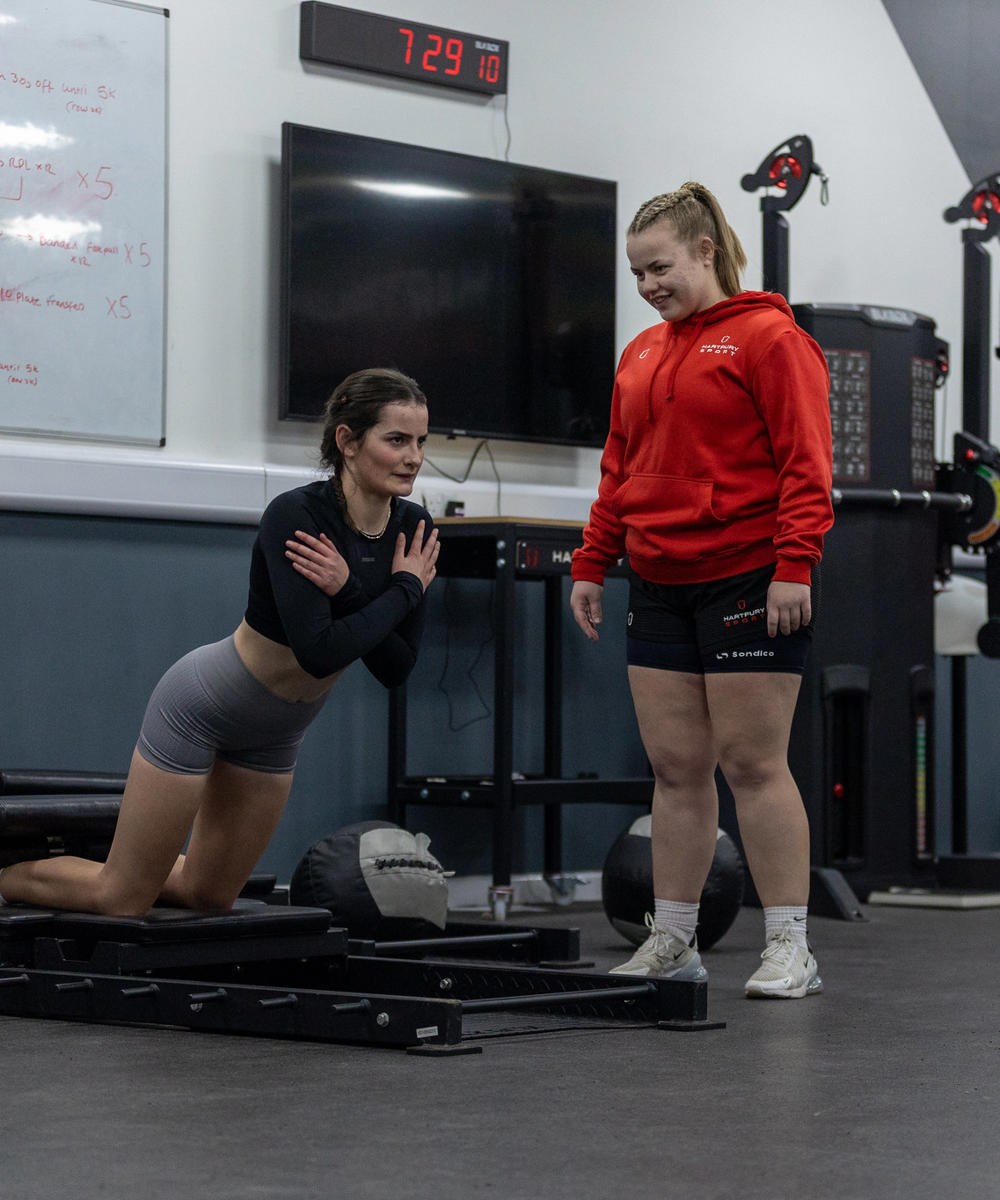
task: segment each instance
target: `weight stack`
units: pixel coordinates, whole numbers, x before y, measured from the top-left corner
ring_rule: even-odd
[[[792,307],[797,321],[821,346],[830,366],[835,492],[843,494],[825,542],[818,626],[792,731],[789,758],[809,815],[813,865],[838,869],[859,898],[889,886],[918,886],[931,878],[934,848],[934,646],[933,603],[939,515],[914,503],[893,506],[893,489],[906,493],[935,490],[935,390],[949,347],[935,336],[935,321],[907,310],[877,306],[801,304]]]

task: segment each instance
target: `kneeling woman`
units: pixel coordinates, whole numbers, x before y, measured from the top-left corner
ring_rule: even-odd
[[[114,838],[106,864],[68,856],[15,864],[0,871],[0,898],[39,906],[118,915],[142,915],[156,900],[193,909],[229,910],[273,835],[286,803],[300,742],[342,670],[359,658],[386,688],[403,683],[415,664],[423,625],[425,591],[435,576],[439,540],[426,511],[407,500],[422,462],[428,423],[426,400],[416,382],[395,371],[375,369],[353,373],[337,387],[327,404],[321,452],[331,477],[279,495],[264,511],[251,562],[249,600],[244,620],[229,639],[193,651],[168,670],[152,694],[131,763]]]

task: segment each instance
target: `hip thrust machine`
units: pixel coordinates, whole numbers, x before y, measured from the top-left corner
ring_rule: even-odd
[[[489,1038],[576,1029],[628,1027],[691,1031],[725,1027],[707,1018],[707,983],[642,979],[569,968],[580,965],[579,930],[504,926],[469,922],[449,923],[440,937],[381,942],[352,939],[348,929],[334,927],[327,909],[293,907],[271,877],[254,878],[230,914],[207,914],[156,906],[141,918],[117,918],[0,904],[0,1015],[157,1027],[402,1048],[427,1057],[479,1052]],[[123,775],[0,770],[0,864],[66,852],[106,857],[126,780]]]

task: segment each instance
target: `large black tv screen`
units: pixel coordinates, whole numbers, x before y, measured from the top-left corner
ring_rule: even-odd
[[[616,183],[609,181],[287,123],[282,126],[282,351],[280,416],[286,419],[319,419],[329,393],[344,376],[362,367],[393,366],[416,378],[428,397],[432,432],[601,447],[607,433],[614,364]]]

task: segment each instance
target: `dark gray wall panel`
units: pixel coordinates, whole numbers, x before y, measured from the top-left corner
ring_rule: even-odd
[[[0,511],[0,767],[126,771],[149,693],[164,669],[192,647],[230,634],[243,615],[253,527]],[[357,664],[340,679],[304,743],[288,809],[260,867],[286,880],[309,845],[346,824],[386,816],[387,692]],[[492,710],[492,648],[489,644],[489,584],[475,581],[439,581],[431,593],[424,649],[411,688],[411,771],[490,773],[492,722],[476,691]],[[608,587],[610,614],[598,647],[587,646],[574,627],[566,629],[565,771],[617,775],[644,774],[645,764],[628,695],[624,659],[624,582]],[[516,769],[528,773],[542,771],[542,677],[537,652],[544,620],[538,589],[520,583],[520,635],[517,653],[518,693],[515,709]],[[461,874],[490,872],[490,829],[485,813],[415,809],[409,827],[426,831],[441,862]],[[636,814],[628,807],[588,805],[567,809],[564,832],[565,864],[572,869],[599,868],[618,833]],[[541,813],[525,810],[518,814],[516,871],[539,871],[542,853]],[[466,727],[449,731],[448,696],[455,725]]]
[[[996,120],[1000,107],[1000,76],[997,69],[997,55],[1000,44],[1000,4],[995,0],[953,0],[945,5],[936,0],[882,0],[887,11],[972,182],[1000,170],[1000,126]]]

